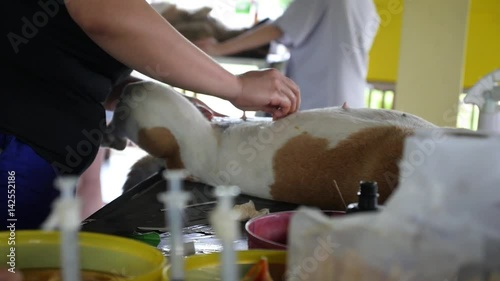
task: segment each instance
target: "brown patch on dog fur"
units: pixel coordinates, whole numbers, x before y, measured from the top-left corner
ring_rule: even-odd
[[[165,159],[167,163],[167,167],[170,169],[184,169],[184,164],[182,163],[179,146],[174,136],[168,129],[160,127],[154,127],[156,128],[141,129],[138,134],[138,145],[147,152],[151,155],[156,157]]]
[[[289,140],[274,156],[273,163],[275,181],[271,187],[271,194],[275,200],[315,206],[325,209],[344,210],[345,206],[333,182],[336,181],[343,198],[347,204],[358,201],[357,193],[360,180],[377,181],[379,188],[379,203],[383,204],[397,185],[399,170],[398,165],[402,155],[404,139],[413,133],[414,130],[392,126],[365,129],[353,134],[339,143],[333,148],[328,149],[328,140],[321,138],[316,138],[306,133]]]

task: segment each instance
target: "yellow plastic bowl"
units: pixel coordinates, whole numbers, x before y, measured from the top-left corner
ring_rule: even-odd
[[[286,259],[287,261],[286,251],[276,250],[249,250],[245,251],[237,251],[237,264],[238,262],[241,278],[249,270],[252,265],[259,261],[261,257],[265,257],[268,259],[270,271],[273,280],[285,280],[284,276],[286,268]],[[207,254],[190,256],[185,259],[185,281],[206,281],[221,280],[220,275],[221,270],[220,253],[213,253],[211,254]],[[165,279],[169,281],[169,267],[165,271]]]
[[[123,275],[134,281],[147,281],[162,280],[162,274],[166,264],[166,259],[158,249],[141,242],[116,236],[93,233],[79,232],[81,266],[83,270],[96,271]],[[0,263],[4,266],[10,267],[9,262],[15,261],[15,270],[30,269],[48,269],[60,268],[60,232],[30,231],[20,230],[13,232],[6,231],[0,232],[0,253],[7,253],[0,256]],[[16,254],[13,260],[11,252]],[[11,242],[15,240],[15,245]]]

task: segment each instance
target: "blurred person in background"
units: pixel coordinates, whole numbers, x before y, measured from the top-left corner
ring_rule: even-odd
[[[369,58],[369,53],[380,24],[380,19],[375,6],[372,0],[294,0],[279,18],[274,21],[251,30],[235,38],[224,41],[218,42],[212,37],[195,42],[201,49],[213,56],[223,56],[230,55],[261,46],[275,40],[285,45],[290,51],[290,59],[287,63],[286,75],[298,84],[301,90],[301,110],[326,107],[339,106],[346,102],[349,107],[365,107],[365,90],[367,86],[366,80]]]

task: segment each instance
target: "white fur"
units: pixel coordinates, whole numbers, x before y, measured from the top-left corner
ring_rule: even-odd
[[[118,106],[124,112],[130,108],[129,114],[115,114],[112,124],[116,126],[115,135],[122,138],[126,137],[137,143],[137,132],[143,128],[166,127],[175,136],[180,148],[181,158],[187,170],[195,177],[208,185],[238,185],[243,193],[263,198],[271,199],[269,187],[274,181],[273,158],[277,150],[294,137],[306,133],[312,136],[329,140],[329,146],[333,147],[351,134],[365,128],[394,125],[407,128],[426,127],[434,127],[434,125],[414,115],[392,110],[328,108],[298,112],[278,121],[268,119],[250,122],[238,121],[227,123],[226,119],[209,122],[195,107],[172,88],[168,86],[151,82],[142,82],[125,87],[123,99]]]

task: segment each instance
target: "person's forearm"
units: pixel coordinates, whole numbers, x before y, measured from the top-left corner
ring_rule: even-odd
[[[66,0],[69,13],[75,21],[91,39],[112,56],[128,66],[146,75],[174,86],[231,100],[242,89],[238,78],[225,70],[181,35],[143,0]]]
[[[282,36],[283,32],[280,28],[272,24],[266,24],[261,26],[260,26],[253,30],[248,31],[236,37],[220,43],[217,48],[217,52],[221,55],[230,55],[238,53],[244,51],[260,47]]]

